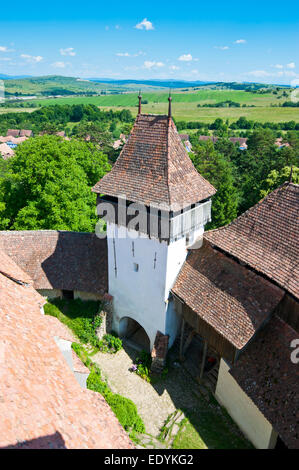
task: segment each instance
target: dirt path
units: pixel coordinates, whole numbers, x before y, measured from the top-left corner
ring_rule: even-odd
[[[153,385],[140,378],[138,375],[129,371],[134,359],[138,353],[126,345],[124,349],[120,350],[116,355],[98,353],[91,359],[98,364],[107,380],[112,391],[131,399],[136,405],[139,413],[143,420],[146,428],[146,432],[154,436],[158,435],[165,421],[172,412],[179,408],[192,408],[198,405],[198,398],[193,394],[194,383],[183,371],[180,365],[172,366],[165,379],[160,379],[158,383]]]

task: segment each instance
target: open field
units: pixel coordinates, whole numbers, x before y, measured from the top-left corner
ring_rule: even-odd
[[[228,119],[230,123],[243,116],[251,120],[262,122],[274,122],[299,121],[299,108],[279,107],[277,105],[289,100],[289,90],[279,91],[277,95],[271,92],[262,94],[249,92],[242,90],[221,90],[201,89],[187,92],[179,90],[172,94],[172,105],[173,115],[177,121],[199,121],[207,123],[213,122],[217,118]],[[59,98],[48,98],[32,100],[36,105],[45,106],[58,104],[62,105],[67,104],[71,105],[78,104],[93,104],[104,110],[110,109],[115,110],[129,109],[135,117],[137,110],[137,93],[125,93],[99,96],[75,96]],[[147,103],[142,105],[143,111],[147,113],[160,114],[167,113],[168,93],[154,91],[150,93],[142,93],[142,99]],[[198,107],[198,104],[202,105],[206,103],[213,104],[229,100],[240,103],[241,107]],[[0,113],[9,112],[32,112],[35,108],[0,108]],[[283,91],[287,96],[282,96]]]
[[[217,118],[227,119],[231,122],[236,120],[242,116],[255,121],[264,122],[268,121],[275,122],[281,122],[293,120],[299,121],[299,108],[289,108],[275,107],[270,105],[281,103],[289,99],[286,97],[281,98],[281,91],[277,96],[271,93],[261,94],[246,92],[242,90],[214,90],[204,89],[193,92],[177,92],[172,94],[172,102],[173,116],[178,120],[212,122]],[[58,104],[94,104],[104,110],[107,109],[120,110],[125,108],[130,109],[134,117],[137,112],[137,93],[127,93],[123,94],[101,96],[40,99],[34,100],[34,102],[43,106]],[[165,114],[167,110],[168,93],[162,92],[154,92],[150,93],[143,93],[142,98],[148,103],[142,105],[143,111],[147,113],[160,114]],[[196,106],[199,104],[223,102],[228,100],[234,101],[240,103],[242,107],[206,108]]]
[[[299,123],[299,108],[266,107],[246,108],[199,108],[193,103],[176,103],[172,102],[172,114],[177,121],[198,121],[207,123],[211,123],[217,118],[228,119],[230,123],[237,120],[239,117],[243,116],[248,119],[260,122],[284,122],[293,120]],[[167,114],[167,104],[158,103],[154,104],[142,105],[143,112],[157,114]],[[104,110],[106,109],[121,110],[124,107],[100,107]],[[134,116],[137,114],[137,107],[128,107]]]
[[[39,108],[23,108],[19,107],[17,108],[13,108],[9,107],[9,108],[0,107],[0,114],[11,113],[29,112],[32,112]]]
[[[281,97],[281,91],[277,96],[271,93],[261,94],[253,93],[240,90],[213,90],[206,89],[192,92],[180,92],[172,93],[173,103],[194,103],[198,104],[213,103],[230,100],[242,104],[258,106],[269,106],[272,104],[278,104],[287,100],[287,97]],[[121,106],[123,107],[134,106],[138,103],[137,93],[122,93],[124,94],[83,97],[74,97],[54,98],[35,100],[35,102],[43,105],[51,105],[59,102],[61,104],[93,104],[99,106]],[[161,92],[142,93],[142,99],[154,104],[167,103],[169,93]]]

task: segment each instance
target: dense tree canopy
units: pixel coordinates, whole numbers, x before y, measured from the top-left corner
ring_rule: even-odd
[[[110,168],[106,156],[92,144],[77,140],[65,141],[58,137],[46,135],[30,139],[19,146],[16,152],[16,156],[9,161],[8,170],[0,180],[0,228],[22,230],[49,229],[83,231],[93,231],[97,219],[95,214],[96,198],[90,189]]]
[[[235,184],[232,165],[229,160],[225,158],[222,154],[216,151],[211,141],[203,142],[196,147],[192,160],[198,172],[217,188],[217,194],[213,197],[212,210],[212,221],[208,228],[213,228],[225,225],[234,219],[237,215],[238,199],[238,195]]]
[[[260,198],[264,197],[271,192],[287,181],[291,181],[296,184],[299,184],[299,167],[290,167],[286,166],[280,170],[272,170],[264,181],[262,182],[261,187]]]
[[[108,162],[115,162],[121,148],[115,150],[111,144],[122,133],[128,135],[132,127],[133,119],[130,111],[103,111],[93,105],[53,105],[39,108],[33,112],[0,114],[0,134],[5,134],[8,128],[23,128],[32,129],[37,136],[42,130],[48,135],[32,138],[18,146],[15,157],[7,161],[0,159],[0,229],[63,229],[85,231],[93,230],[96,221],[95,210],[95,197],[89,190],[110,168]],[[299,162],[299,124],[292,121],[285,123],[263,123],[251,121],[241,116],[237,121],[233,122],[219,118],[212,123],[188,122],[177,122],[178,130],[197,129],[189,136],[194,150],[190,155],[198,171],[217,188],[217,194],[213,197],[212,212],[213,221],[210,227],[218,227],[227,223],[259,201],[260,198],[289,178],[290,167],[293,166],[293,181],[297,182]],[[236,134],[248,137],[246,151],[242,151],[228,139]],[[199,141],[199,135],[212,133],[218,137],[217,143]],[[65,141],[54,135],[64,129],[73,140]],[[288,145],[278,149],[274,142],[278,136]]]
[[[40,108],[31,113],[27,112],[15,113],[5,113],[0,115],[0,134],[5,134],[9,128],[21,128],[32,129],[36,134],[45,130],[49,125],[51,129],[60,130],[64,130],[69,123],[75,123],[83,120],[93,122],[111,122],[115,121],[123,123],[129,123],[133,121],[132,113],[128,110],[114,111],[111,110],[105,111],[100,110],[97,106],[89,104],[87,105],[79,104],[81,105],[53,105]]]

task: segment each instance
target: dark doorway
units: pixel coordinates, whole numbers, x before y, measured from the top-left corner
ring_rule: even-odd
[[[119,326],[119,336],[123,339],[127,340],[128,344],[129,342],[133,348],[140,350],[145,350],[146,352],[150,352],[150,341],[148,336],[146,332],[142,326],[138,322],[131,318],[127,317],[123,317],[120,321]]]
[[[70,290],[62,290],[62,295],[63,299],[69,300],[73,300],[74,298],[74,291]]]
[[[289,449],[287,447],[283,441],[278,434],[277,441],[275,446],[275,450],[285,450]]]

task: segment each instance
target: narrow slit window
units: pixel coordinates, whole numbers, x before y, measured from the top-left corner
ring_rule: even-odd
[[[135,263],[133,263],[133,268],[135,272],[138,272],[139,270],[139,264]]]

